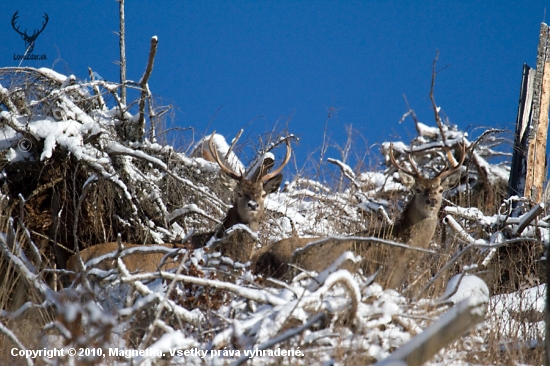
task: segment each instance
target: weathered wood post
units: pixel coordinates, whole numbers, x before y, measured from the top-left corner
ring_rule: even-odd
[[[537,64],[533,87],[532,119],[531,130],[529,134],[529,143],[527,159],[527,171],[525,189],[524,193],[525,197],[530,198],[535,202],[540,202],[542,197],[543,190],[542,189],[546,174],[546,149],[548,125],[548,115],[550,91],[550,43],[550,28],[543,22],[541,26],[538,49]]]
[[[478,323],[482,321],[486,313],[487,305],[490,298],[475,294],[458,303],[422,332],[396,350],[387,358],[375,364],[375,366],[419,366],[427,362],[441,349],[456,340]]]
[[[545,317],[545,339],[544,343],[545,349],[545,365],[550,366],[550,293],[548,289],[549,284],[548,279],[550,279],[550,257],[547,249],[546,262],[546,275],[547,279],[546,286],[546,294]]]
[[[535,202],[541,202],[543,191],[543,186],[546,176],[546,152],[548,121],[548,114],[550,95],[550,28],[542,22],[540,31],[537,60],[537,66],[535,70],[524,64],[518,111],[516,122],[516,132],[513,157],[508,189],[510,195],[516,195],[529,198]]]
[[[509,196],[516,195],[526,197],[537,203],[541,203],[543,192],[543,184],[546,179],[546,155],[550,93],[550,27],[542,22],[540,29],[536,71],[524,64],[517,119],[516,120],[516,131],[513,156],[508,187]],[[545,315],[546,328],[545,347],[545,365],[550,366],[550,292],[547,292],[547,301]],[[546,250],[546,261],[547,286],[550,279],[550,251]],[[514,210],[513,215],[518,216],[521,210]]]
[[[523,196],[525,188],[526,166],[526,159],[529,139],[528,140],[531,123],[531,111],[533,88],[533,83],[535,70],[524,63],[523,68],[518,110],[516,121],[516,128],[512,162],[508,186],[508,196]]]

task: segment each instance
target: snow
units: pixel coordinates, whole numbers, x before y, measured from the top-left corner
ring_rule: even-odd
[[[37,71],[43,75],[55,80],[59,82],[59,83],[63,83],[67,78],[66,76],[59,73],[51,69],[47,68],[39,68]]]
[[[474,275],[465,275],[459,274],[452,277],[448,283],[445,291],[440,300],[441,301],[447,301],[455,304],[473,295],[477,295],[484,299],[488,303],[490,295],[488,285],[480,278]]]
[[[408,344],[442,318],[452,324],[461,311],[482,325],[473,330],[478,343],[486,344],[490,328],[497,326],[502,342],[520,338],[526,341],[543,337],[543,324],[535,317],[544,310],[544,286],[534,283],[515,292],[490,296],[487,284],[474,274],[456,275],[448,282],[446,292],[437,299],[420,298],[413,301],[400,290],[386,289],[358,271],[352,273],[341,268],[344,262],[358,262],[362,259],[351,252],[344,253],[321,273],[303,273],[286,282],[266,279],[262,283],[252,270],[253,262],[240,264],[208,248],[182,249],[180,270],[129,274],[122,260],[117,260],[118,271],[105,272],[93,267],[103,260],[116,257],[114,252],[88,261],[86,277],[62,290],[53,291],[24,255],[11,253],[11,233],[0,235],[0,243],[9,260],[44,298],[44,306],[53,306],[64,318],[51,321],[49,327],[58,337],[42,337],[46,348],[63,338],[64,345],[93,344],[103,347],[147,349],[151,353],[121,360],[118,364],[155,364],[159,354],[186,350],[196,352],[188,357],[174,353],[172,364],[240,364],[250,359],[244,351],[262,354],[248,361],[253,364],[284,363],[286,359],[264,356],[260,351],[273,351],[280,348],[293,353],[304,352],[305,359],[290,358],[287,363],[306,364],[313,360],[336,364],[335,356],[345,348],[380,361]],[[123,230],[147,233],[147,242],[164,243],[180,237],[183,247],[193,231],[211,229],[227,211],[230,193],[217,185],[219,165],[208,160],[210,135],[199,141],[190,155],[177,152],[174,147],[150,141],[146,138],[130,141],[124,138],[124,127],[137,120],[138,115],[129,109],[121,112],[115,100],[109,105],[92,104],[92,88],[101,88],[101,93],[117,93],[118,84],[99,80],[84,83],[43,67],[35,71],[53,82],[46,98],[28,102],[34,106],[50,103],[56,107],[28,117],[13,110],[0,110],[0,144],[6,163],[24,162],[33,158],[35,152],[43,165],[60,156],[70,156],[86,168],[87,176],[78,182],[80,189],[106,179],[116,192],[117,205],[125,207],[110,217]],[[291,235],[325,238],[308,245],[316,245],[325,240],[376,240],[355,235],[380,218],[369,214],[381,211],[385,222],[391,222],[390,216],[402,207],[408,191],[400,184],[387,155],[391,143],[385,142],[380,149],[387,171],[356,171],[341,160],[328,158],[350,183],[340,191],[325,181],[290,177],[282,190],[265,198],[266,219],[259,231],[251,234],[263,246]],[[443,230],[450,228],[460,235],[455,253],[446,247],[450,267],[460,267],[461,271],[485,270],[499,246],[506,245],[517,226],[525,226],[518,239],[542,238],[547,245],[549,224],[531,212],[513,218],[503,209],[496,215],[487,215],[482,208],[449,205],[444,210],[447,219]],[[393,142],[395,153],[424,153],[419,160],[428,172],[442,167],[441,141],[439,128],[419,123],[420,136],[413,143]],[[490,173],[491,183],[507,180],[508,169],[490,163],[487,148],[477,151],[478,162]],[[120,258],[135,253],[170,252],[175,250],[162,246],[150,245],[122,250]],[[147,318],[144,334],[132,347],[128,339],[135,320]],[[467,134],[446,125],[444,129],[448,147],[465,140]],[[230,148],[225,136],[214,134],[212,142],[222,161]],[[225,162],[237,174],[249,171],[232,151]],[[43,148],[39,151],[22,151],[19,142],[26,136],[37,140]],[[79,337],[73,337],[70,325],[81,320],[85,327]],[[525,327],[526,314],[534,315],[533,328]],[[466,251],[480,261],[473,263],[461,256]],[[233,230],[251,230],[240,223],[227,231],[228,236]],[[470,167],[470,179],[475,183],[478,179],[474,168]],[[2,193],[2,205],[12,205],[11,199]],[[0,176],[2,183],[11,179],[6,169]],[[268,152],[260,155],[258,162],[275,156]],[[285,140],[281,137],[268,145],[268,150]],[[9,317],[21,313],[3,311],[2,315]],[[23,312],[32,308],[29,303],[18,311]],[[9,94],[10,90],[2,88],[0,93]],[[483,320],[487,302],[489,313]],[[385,240],[386,244],[403,245]],[[434,255],[433,250],[422,251]]]
[[[213,135],[206,136],[197,143],[193,149],[192,156],[201,157],[210,156],[210,152],[209,145],[210,138],[212,138],[212,144],[215,150],[217,151],[219,158],[227,164],[227,167],[237,174],[239,174],[245,171],[244,165],[232,150],[226,158],[225,158],[230,148],[223,135],[214,133]],[[213,157],[207,160],[214,161]]]
[[[110,152],[123,154],[132,155],[143,159],[151,162],[157,165],[166,171],[168,169],[167,165],[163,162],[156,158],[152,157],[145,153],[141,151],[128,148],[118,143],[114,142],[111,142],[106,145],[106,150]]]
[[[507,294],[496,295],[492,297],[491,302],[492,307],[491,318],[493,322],[499,324],[498,333],[502,338],[503,341],[508,341],[516,337],[526,340],[533,339],[544,339],[545,333],[544,315],[545,309],[546,285],[539,285]],[[526,322],[526,318],[531,320]]]

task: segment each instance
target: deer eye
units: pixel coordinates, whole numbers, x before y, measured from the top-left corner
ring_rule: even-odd
[[[443,193],[444,190],[441,188],[439,189],[439,193]]]
[[[262,193],[261,197],[264,198],[267,196],[267,193],[263,192],[265,193]]]
[[[237,192],[237,196],[240,198],[244,197],[243,196],[243,193],[241,192]]]

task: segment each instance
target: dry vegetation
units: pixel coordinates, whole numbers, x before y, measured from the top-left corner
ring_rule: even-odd
[[[236,263],[212,249],[176,248],[180,266],[173,271],[130,274],[120,260],[111,273],[89,268],[74,283],[65,268],[67,259],[78,250],[99,243],[121,240],[130,243],[185,243],[188,234],[213,230],[225,214],[233,197],[218,177],[218,165],[177,152],[174,148],[147,138],[160,121],[148,93],[137,111],[120,105],[117,84],[100,81],[81,82],[46,69],[0,68],[0,120],[2,160],[0,210],[0,243],[2,247],[0,345],[2,358],[25,365],[25,358],[11,359],[10,348],[31,349],[70,347],[137,349],[194,349],[221,352],[217,358],[207,357],[205,363],[236,365],[247,361],[242,351],[288,349],[305,357],[256,357],[256,364],[319,364],[332,360],[339,365],[372,364],[394,351],[450,308],[439,300],[449,279],[457,273],[473,273],[486,280],[492,295],[485,321],[434,357],[432,363],[467,362],[478,364],[542,363],[541,315],[533,305],[518,309],[508,296],[528,297],[520,291],[531,291],[534,301],[543,301],[535,286],[545,283],[540,261],[548,240],[548,224],[544,207],[506,197],[507,161],[502,159],[502,131],[488,130],[473,142],[447,122],[430,128],[413,118],[419,134],[410,144],[393,143],[401,162],[410,151],[427,176],[447,165],[443,143],[455,150],[462,141],[469,146],[459,186],[449,191],[440,214],[441,223],[430,247],[434,252],[408,264],[405,285],[398,293],[360,274],[338,269],[346,260],[358,261],[350,251],[321,273],[302,273],[285,283],[255,276],[249,264]],[[259,246],[290,236],[349,236],[396,217],[408,197],[387,157],[389,143],[384,143],[381,152],[389,166],[382,172],[358,172],[334,159],[340,179],[333,186],[305,177],[286,178],[291,182],[268,200],[266,218],[258,233]],[[126,364],[131,359],[87,356],[79,358],[78,364]],[[172,364],[203,364],[199,357],[175,357]],[[161,360],[135,358],[136,363],[161,365]],[[139,127],[138,114],[146,114],[147,128]],[[521,219],[512,216],[512,208],[520,204]],[[58,364],[71,363],[69,357],[58,357]],[[34,359],[35,364],[45,364],[45,359]]]

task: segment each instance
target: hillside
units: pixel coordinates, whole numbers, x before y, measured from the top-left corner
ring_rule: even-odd
[[[236,199],[234,181],[209,155],[208,136],[188,155],[160,140],[163,110],[157,110],[150,95],[137,86],[141,96],[127,107],[120,101],[118,84],[102,80],[81,81],[49,69],[0,68],[0,149],[2,156],[0,215],[0,246],[3,253],[0,332],[2,355],[17,364],[182,364],[312,364],[339,365],[374,364],[393,353],[469,295],[480,295],[481,321],[434,356],[429,364],[542,363],[544,271],[540,260],[549,237],[546,207],[506,194],[510,160],[502,131],[488,129],[472,140],[468,134],[438,120],[429,126],[412,118],[419,135],[411,141],[395,141],[382,144],[380,155],[385,164],[379,171],[359,171],[332,157],[328,161],[339,176],[337,185],[306,176],[285,176],[282,187],[265,198],[265,214],[256,232],[239,224],[202,247],[192,247],[191,236],[216,230]],[[351,236],[386,253],[381,259],[407,267],[402,285],[394,289],[359,265],[361,250],[346,251],[320,272],[308,272],[289,266],[285,279],[271,279],[261,273],[253,259],[238,261],[225,248],[253,243],[254,253],[280,239],[296,237],[327,237],[334,243],[349,242]],[[411,196],[397,166],[412,171],[416,164],[426,178],[453,167],[459,172],[457,184],[445,192],[436,233],[414,262],[411,249],[401,251],[373,236],[372,228],[396,222]],[[214,135],[213,147],[236,177],[249,179],[281,165],[285,145],[295,143],[291,134],[269,140],[253,162],[242,163],[222,135]],[[166,254],[165,261],[176,260],[177,268],[131,274],[120,258],[136,252]],[[116,241],[118,250],[72,272],[65,268],[69,257],[94,245]],[[23,357],[24,350],[56,350],[60,353]],[[123,250],[121,243],[150,244],[174,243],[174,247],[148,245]],[[67,355],[70,349],[83,350],[77,358]],[[101,262],[113,264],[109,271]],[[458,290],[447,283],[460,283]],[[319,262],[328,254],[321,252]]]

